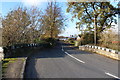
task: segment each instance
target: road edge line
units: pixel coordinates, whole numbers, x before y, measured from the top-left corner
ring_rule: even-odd
[[[26,57],[22,67],[20,78],[24,79],[22,78],[24,78],[24,74],[26,63],[27,57]]]

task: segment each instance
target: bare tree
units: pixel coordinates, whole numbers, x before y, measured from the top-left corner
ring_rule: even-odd
[[[64,17],[63,19],[63,14],[61,13],[61,9],[57,4],[56,2],[50,2],[49,4],[48,2],[47,10],[46,8],[45,13],[42,18],[42,28],[44,35],[44,36],[52,38],[56,38],[57,37],[59,33],[61,33],[62,30],[64,26],[64,23],[63,23],[65,19]]]
[[[117,34],[113,31],[110,29],[101,33],[100,34],[100,38],[99,43],[100,41],[100,46],[102,46],[114,49],[118,50],[119,49],[118,46],[119,48],[119,43],[112,43],[112,42],[116,41],[114,42],[118,41],[119,42],[118,35],[119,34]]]
[[[0,46],[2,46],[2,25],[1,20],[2,22],[2,17],[0,15]]]
[[[19,8],[8,13],[8,15],[4,18],[2,22],[3,28],[3,43],[4,41],[3,45],[14,45],[12,44],[22,43],[23,41],[22,36],[23,38],[24,30],[26,29],[26,25],[27,27],[30,23],[29,18],[29,16],[26,12],[26,10],[19,7]]]
[[[36,39],[36,38],[40,38],[41,34],[42,34],[41,29],[41,24],[42,26],[41,22],[42,16],[42,12],[39,8],[35,7],[33,7],[29,9],[28,8],[27,12],[30,16],[30,22],[31,22],[29,26],[28,27],[28,31],[27,29],[26,34],[30,35],[29,36],[29,43],[34,43]]]
[[[37,37],[38,39],[40,35],[40,33],[39,35],[40,19],[40,14],[41,14],[40,10],[39,10],[36,8],[31,8],[29,9],[25,8],[19,7],[15,10],[13,10],[10,12],[8,14],[2,21],[3,29],[3,43],[4,41],[3,45],[6,46],[17,44],[29,43],[33,43]]]

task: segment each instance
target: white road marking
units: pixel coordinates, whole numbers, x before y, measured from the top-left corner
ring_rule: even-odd
[[[78,61],[82,63],[86,63],[84,61],[80,60],[75,57],[71,55],[67,52],[65,52],[66,54]]]
[[[119,79],[120,79],[120,78],[114,75],[107,72],[105,72],[106,75]]]
[[[63,50],[63,45],[62,48]]]
[[[78,61],[82,63],[86,63],[84,61],[80,60],[75,57],[71,55],[67,52],[65,52],[66,54]],[[120,78],[114,75],[107,72],[105,72],[105,74],[112,77],[120,80]],[[64,51],[63,46],[62,47],[62,51]]]
[[[62,51],[64,51],[63,46],[62,47]]]
[[[82,63],[86,63],[84,61],[80,60],[75,57],[71,55],[67,52],[65,52],[66,54],[78,61]],[[64,51],[63,46],[62,47],[62,51]]]

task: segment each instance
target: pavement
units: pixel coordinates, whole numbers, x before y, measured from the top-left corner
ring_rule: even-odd
[[[109,58],[104,57],[104,56],[93,53],[82,51],[77,48],[72,46],[72,45],[64,43],[58,43],[57,46],[51,49],[46,49],[40,50],[32,55],[29,59],[26,65],[27,65],[25,72],[25,78],[105,78],[109,80],[113,78],[119,79],[118,78],[118,61],[114,60],[113,60]]]
[[[14,61],[9,63],[7,69],[6,67],[4,74],[3,72],[3,77],[1,78],[5,79],[9,79],[12,78],[10,79],[17,78],[21,78],[21,72],[23,67],[22,66],[24,62],[24,58],[18,58]]]

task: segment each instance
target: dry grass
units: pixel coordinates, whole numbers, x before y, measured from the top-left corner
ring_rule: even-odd
[[[119,44],[114,44],[110,43],[112,44],[104,44],[100,45],[99,43],[99,46],[104,47],[111,49],[120,51],[120,47]]]

